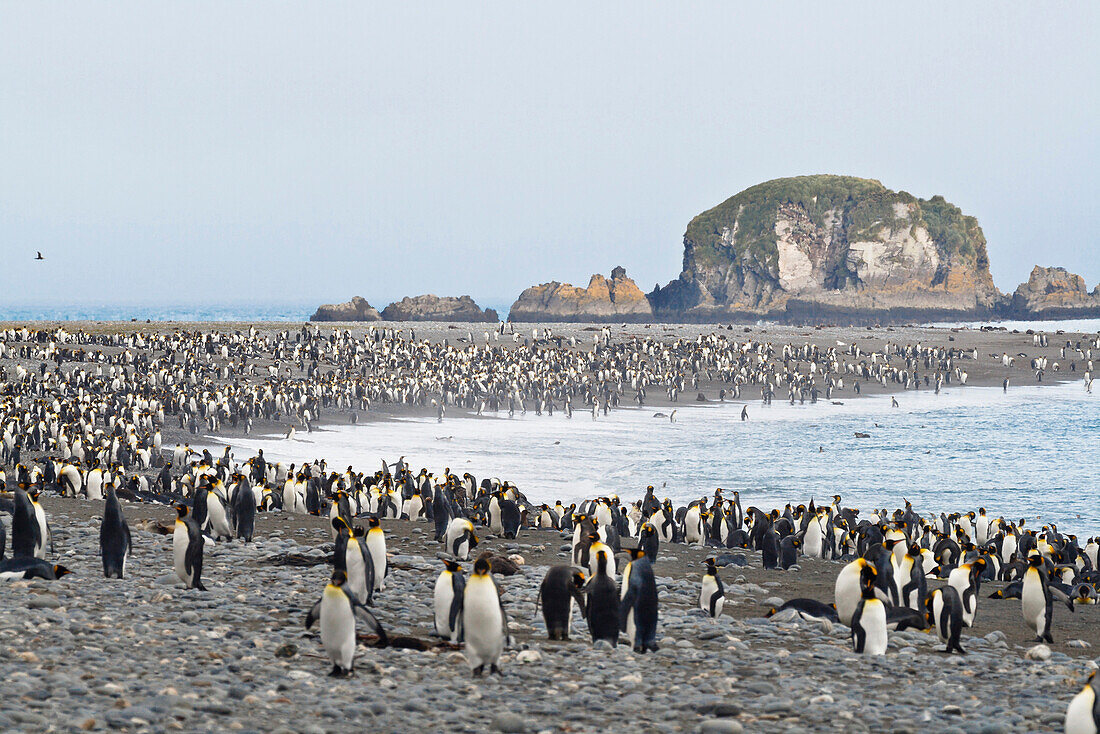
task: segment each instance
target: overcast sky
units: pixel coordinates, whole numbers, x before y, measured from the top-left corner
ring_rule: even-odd
[[[0,29],[0,303],[107,301],[344,300],[359,293],[379,307],[399,296],[427,292],[509,302],[526,286],[554,279],[585,285],[590,274],[622,264],[646,291],[680,272],[683,232],[691,217],[754,183],[782,176],[828,172],[868,177],[923,198],[939,193],[979,219],[986,235],[996,284],[1009,292],[1038,264],[1062,265],[1085,276],[1090,289],[1100,281],[1100,4],[989,3],[753,3],[497,3],[1,3]]]

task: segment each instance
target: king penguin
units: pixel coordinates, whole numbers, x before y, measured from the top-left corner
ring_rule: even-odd
[[[371,627],[378,636],[381,646],[389,644],[384,629],[378,621],[346,587],[347,575],[338,569],[333,572],[330,582],[326,587],[320,600],[314,604],[307,614],[305,624],[307,631],[316,621],[320,621],[321,641],[334,667],[329,676],[342,677],[353,675],[353,662],[356,645],[356,617]]]
[[[463,517],[456,517],[448,524],[445,538],[446,550],[458,560],[463,561],[469,559],[470,551],[477,546],[478,542],[472,522],[468,519]]]
[[[337,533],[334,545],[334,568],[345,572],[347,579],[346,585],[366,607],[373,603],[374,581],[375,569],[371,554],[367,549],[363,537],[363,530],[361,526],[349,527],[344,517],[338,516],[332,519],[332,524]]]
[[[1070,702],[1066,710],[1064,730],[1066,734],[1097,734],[1100,729],[1100,696],[1098,692],[1100,688],[1100,681],[1097,677],[1097,670],[1090,673],[1085,686]]]
[[[44,545],[36,515],[34,505],[24,487],[16,487],[11,525],[11,545],[13,557],[39,557],[39,551],[44,549]]]
[[[635,652],[658,651],[656,638],[659,612],[656,581],[652,566],[645,553],[640,548],[630,549],[631,561],[624,570],[623,577],[624,592],[620,604],[620,619],[624,620],[631,613],[634,629],[632,644]]]
[[[206,590],[201,581],[201,575],[204,545],[205,541],[197,523],[188,514],[188,507],[180,502],[176,505],[177,515],[173,536],[174,567],[177,575],[188,588],[194,588],[202,591]]]
[[[724,604],[724,588],[715,563],[715,558],[711,557],[705,560],[707,569],[702,579],[700,598],[700,608],[708,613],[711,618],[715,618],[721,615]]]
[[[385,578],[388,573],[385,536],[377,516],[371,516],[368,521],[369,529],[366,536],[366,548],[374,566],[374,591],[382,591],[385,587]]]
[[[445,640],[455,643],[462,641],[460,625],[464,598],[465,578],[461,564],[451,560],[444,560],[444,569],[437,579],[434,590],[434,614],[435,634]]]
[[[463,594],[462,617],[462,631],[465,641],[465,654],[474,676],[479,677],[483,672],[486,664],[490,665],[490,672],[501,674],[498,663],[507,639],[507,619],[496,582],[492,575],[489,560],[483,556],[475,562],[473,572],[466,583]]]
[[[965,654],[960,644],[960,635],[964,622],[964,611],[962,602],[958,592],[952,585],[936,589],[925,599],[928,623],[934,627],[942,640],[946,642],[946,654],[954,651]]]
[[[1035,633],[1037,642],[1053,642],[1051,634],[1052,612],[1052,596],[1042,556],[1035,551],[1028,559],[1028,567],[1024,575],[1021,592],[1022,612],[1025,620]]]
[[[131,551],[131,538],[129,529],[124,517],[113,483],[107,483],[105,506],[100,531],[100,547],[105,578],[123,579],[126,563]]]
[[[854,650],[856,653],[872,655],[884,655],[887,647],[886,605],[875,595],[875,583],[877,572],[873,566],[865,564],[860,573],[861,598],[852,615],[850,624]]]
[[[586,581],[584,572],[577,568],[565,565],[556,565],[549,569],[541,584],[536,604],[541,600],[543,615],[549,640],[568,640],[571,626],[573,603],[576,602],[583,616],[586,610],[585,601],[582,591]]]
[[[614,647],[618,641],[620,626],[620,601],[618,587],[607,571],[608,560],[606,551],[597,553],[597,571],[586,584],[586,619],[592,641],[605,640]]]

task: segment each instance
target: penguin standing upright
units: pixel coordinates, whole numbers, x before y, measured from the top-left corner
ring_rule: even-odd
[[[644,522],[640,530],[639,535],[638,547],[642,548],[651,562],[656,562],[660,541],[655,526],[650,522]]]
[[[586,610],[585,601],[582,591],[586,581],[584,571],[565,565],[556,565],[549,569],[541,584],[536,604],[541,600],[543,615],[549,640],[568,640],[571,626],[573,602],[576,602],[583,616]]]
[[[472,573],[466,583],[463,594],[462,617],[462,632],[465,642],[465,654],[474,676],[479,676],[483,673],[485,665],[489,664],[491,673],[501,674],[498,663],[507,639],[507,619],[496,582],[491,573],[490,562],[483,556],[477,559]]]
[[[366,537],[366,548],[374,566],[374,591],[382,591],[385,587],[385,578],[388,572],[385,536],[377,516],[371,516],[368,521],[369,527]]]
[[[222,485],[220,481],[208,489],[207,508],[207,524],[210,529],[215,540],[231,539],[233,534],[230,525],[226,502],[220,491]]]
[[[346,520],[340,515],[332,520],[332,526],[338,531],[334,546],[334,568],[344,571],[347,577],[346,585],[365,606],[370,606],[373,602],[375,568],[371,554],[366,547],[363,528],[359,526],[353,528],[348,526]]]
[[[238,478],[238,483],[231,499],[233,523],[236,537],[247,543],[251,542],[254,534],[256,509],[255,494],[249,484],[248,479],[242,476]]]
[[[894,579],[897,586],[901,606],[918,611],[926,597],[927,585],[924,569],[924,559],[918,544],[913,543],[894,569]]]
[[[597,569],[586,585],[586,601],[585,616],[592,641],[605,640],[613,646],[617,645],[620,627],[620,595],[615,581],[608,573],[607,551],[602,551],[596,554]]]
[[[656,581],[652,566],[645,553],[640,549],[636,548],[629,551],[632,559],[628,565],[629,573],[624,569],[624,586],[626,590],[622,597],[620,605],[620,618],[624,619],[632,611],[634,629],[632,642],[635,652],[658,651],[656,638],[659,612]]]
[[[862,597],[861,586],[861,580],[864,569],[871,565],[865,558],[860,557],[847,564],[838,575],[834,591],[834,600],[838,619],[841,624],[851,625],[851,619]]]
[[[960,644],[960,636],[961,630],[964,625],[964,608],[958,592],[952,585],[936,589],[925,599],[927,622],[935,628],[941,639],[945,641],[947,646],[945,652],[950,653],[954,651],[965,654]]]
[[[100,531],[100,548],[105,578],[123,579],[126,563],[131,551],[131,537],[113,483],[107,483],[105,506]]]
[[[173,534],[173,543],[174,565],[177,575],[188,588],[194,588],[202,591],[206,590],[201,581],[201,575],[204,545],[205,541],[197,523],[188,514],[188,507],[180,502],[176,505],[177,517]]]
[[[861,654],[876,655],[884,655],[887,647],[886,605],[877,597],[875,584],[877,572],[874,566],[866,565],[861,569],[860,576],[861,597],[851,618],[851,633],[854,651]]]
[[[40,559],[45,559],[46,544],[48,543],[53,551],[53,540],[51,531],[43,508],[38,501],[41,489],[37,486],[32,486],[27,494],[34,514],[34,518],[37,529],[37,541],[35,549],[34,556]]]
[[[388,642],[384,629],[378,621],[346,587],[347,576],[343,571],[336,569],[320,600],[314,604],[307,614],[304,625],[308,631],[316,621],[320,622],[322,644],[334,666],[329,676],[340,677],[353,675],[353,662],[356,645],[356,617],[370,625],[379,638],[380,645],[385,646]]]
[[[1037,642],[1053,642],[1051,633],[1052,615],[1052,596],[1042,556],[1034,550],[1028,558],[1028,566],[1024,574],[1021,592],[1022,613],[1026,622],[1035,633]]]
[[[705,560],[707,569],[702,579],[700,598],[700,608],[708,613],[710,617],[715,618],[721,615],[724,604],[724,588],[715,563],[715,558],[711,557]]]
[[[1064,730],[1066,734],[1096,734],[1100,729],[1100,688],[1100,680],[1097,676],[1097,671],[1093,670],[1089,675],[1085,686],[1070,702],[1066,710]]]
[[[34,505],[24,487],[16,487],[11,525],[11,544],[13,557],[39,557],[40,549],[44,550],[44,544],[41,534],[41,530],[37,520]]]
[[[464,599],[465,579],[461,565],[453,560],[444,560],[444,569],[440,574],[435,584],[433,601],[435,634],[445,640],[455,643],[462,641],[461,628],[462,607]]]

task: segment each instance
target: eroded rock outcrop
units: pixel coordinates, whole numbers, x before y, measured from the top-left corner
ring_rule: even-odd
[[[778,179],[754,186],[694,218],[685,232],[683,270],[678,279],[648,295],[659,319],[708,321],[744,318],[869,321],[991,315],[1003,301],[990,276],[985,238],[977,222],[939,196],[926,200],[887,189],[877,180],[825,175]]]
[[[1089,294],[1083,278],[1060,267],[1045,267],[1035,266],[1027,282],[1017,287],[1011,300],[1011,315],[1020,318],[1081,318],[1100,317],[1100,284]]]
[[[351,301],[339,304],[321,305],[310,318],[310,321],[320,322],[343,321],[380,321],[382,317],[377,310],[370,305],[363,297],[355,296]]]
[[[613,269],[609,279],[598,273],[592,276],[586,289],[554,281],[526,288],[512,306],[509,315],[510,321],[572,322],[653,321],[653,310],[646,296],[626,274],[626,270],[620,266]]]
[[[498,322],[498,315],[494,309],[481,309],[468,294],[460,297],[440,297],[433,294],[426,294],[412,297],[405,297],[400,301],[392,303],[383,310],[381,316],[386,321],[438,321],[469,322]]]

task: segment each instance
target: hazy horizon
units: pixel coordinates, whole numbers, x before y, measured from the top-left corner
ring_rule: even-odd
[[[997,288],[1010,293],[1036,264],[1062,266],[1084,277],[1090,290],[1099,282],[1097,185],[1100,5],[1080,4],[1051,9],[1017,2],[988,7],[783,4],[757,8],[721,4],[556,3],[551,9],[490,2],[473,7],[445,5],[314,4],[0,4],[0,238],[6,258],[0,273],[0,304],[107,303],[334,303],[361,294],[379,309],[407,294],[472,295],[483,307],[510,303],[525,287],[552,279],[582,285],[622,264],[645,292],[679,275],[684,228],[692,217],[755,183],[784,176],[829,173],[867,177],[926,199],[939,193],[982,223]]]

